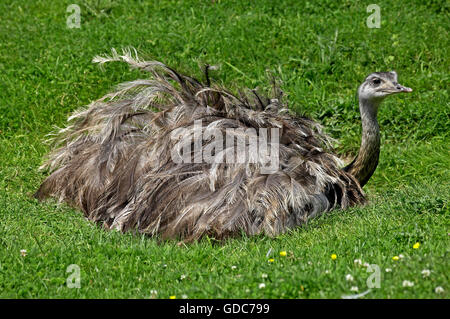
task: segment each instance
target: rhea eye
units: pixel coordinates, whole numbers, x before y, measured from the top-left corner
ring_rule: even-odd
[[[373,80],[373,84],[378,85],[381,83],[381,80],[377,78],[378,79],[375,79]]]

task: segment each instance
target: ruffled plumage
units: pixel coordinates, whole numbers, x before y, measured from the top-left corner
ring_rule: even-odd
[[[266,98],[254,91],[236,96],[219,87],[205,84],[181,74],[159,62],[139,60],[131,51],[124,51],[122,55],[113,50],[112,56],[94,58],[94,62],[124,61],[134,67],[150,73],[150,79],[140,79],[119,85],[118,89],[73,114],[69,119],[69,125],[60,131],[54,140],[55,148],[42,167],[51,171],[35,195],[41,199],[52,196],[82,209],[86,217],[95,222],[102,223],[106,228],[124,231],[137,230],[142,233],[170,238],[176,237],[189,241],[208,235],[220,239],[244,232],[249,235],[264,233],[273,236],[305,222],[309,219],[337,207],[343,208],[365,202],[363,191],[353,176],[341,169],[341,163],[331,150],[329,139],[322,131],[320,125],[309,119],[290,114],[281,100],[281,91],[274,86],[274,97]],[[277,128],[279,136],[279,162],[275,171],[268,173],[263,172],[264,163],[252,160],[253,152],[248,152],[236,164],[217,160],[219,154],[214,145],[223,146],[223,157],[237,148],[240,138],[249,150],[251,139],[261,137],[261,128],[268,128],[265,140],[269,149],[273,142],[271,128]],[[204,162],[194,150],[201,149],[203,155],[207,152],[215,156],[216,161]],[[235,137],[231,145],[219,140],[219,135],[226,136],[227,132]],[[173,159],[181,154],[185,160],[181,162]],[[193,139],[182,139],[187,136]]]

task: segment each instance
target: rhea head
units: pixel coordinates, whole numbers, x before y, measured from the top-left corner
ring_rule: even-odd
[[[394,70],[389,72],[376,72],[372,73],[366,77],[365,81],[360,85],[358,92],[360,100],[370,100],[376,104],[380,102],[386,97],[393,94],[400,93],[405,93],[412,92],[412,89],[404,86],[398,83],[397,74]]]

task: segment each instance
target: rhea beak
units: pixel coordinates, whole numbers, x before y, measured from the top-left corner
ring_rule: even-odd
[[[397,83],[395,85],[395,89],[397,92],[401,92],[408,93],[414,91],[411,88],[407,87],[404,86]]]
[[[381,89],[380,91],[386,93],[390,94],[403,93],[407,93],[412,92],[412,89],[408,87],[406,87],[398,83],[394,82],[393,82],[387,87]]]

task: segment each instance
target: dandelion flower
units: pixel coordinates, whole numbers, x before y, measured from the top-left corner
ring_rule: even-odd
[[[440,286],[439,286],[435,288],[435,293],[439,294],[444,292],[444,289]]]
[[[284,257],[288,254],[287,253],[286,251],[282,251],[278,254],[280,254],[280,256]]]
[[[427,269],[423,269],[425,270],[422,270],[421,275],[422,273],[423,278],[430,276],[431,272],[431,271]]]
[[[402,284],[403,287],[413,287],[414,285],[414,283],[410,281],[406,280],[404,280]]]
[[[358,287],[356,286],[352,286],[350,290],[350,291],[354,292],[358,292]]]
[[[177,296],[173,295],[168,298],[170,299],[176,299],[176,297]]]
[[[345,277],[347,281],[353,281],[354,279],[352,275],[351,274],[347,274]]]
[[[399,256],[394,256],[393,255],[392,260],[397,261],[400,259]]]
[[[260,283],[259,285],[259,289],[265,288],[266,287],[265,283]]]
[[[269,263],[273,263],[274,261],[273,257],[272,259],[271,257],[268,261]]]
[[[27,255],[27,251],[25,249],[22,249],[21,251],[20,249],[20,253],[22,257],[25,257]]]
[[[335,254],[331,254],[331,258],[332,260],[336,260],[337,259],[337,255]]]
[[[421,243],[417,242],[413,245],[413,249],[418,249],[420,246],[420,244]]]

